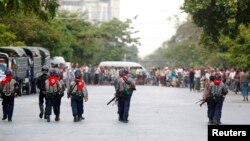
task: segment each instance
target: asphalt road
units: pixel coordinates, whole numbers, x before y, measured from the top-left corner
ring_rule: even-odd
[[[16,98],[13,118],[13,122],[4,121],[0,121],[0,141],[85,141],[185,141],[207,141],[207,122],[208,120],[206,115],[207,109],[206,104],[201,107],[195,103],[201,98],[202,94],[191,92],[187,89],[183,88],[175,88],[152,86],[137,86],[137,90],[132,97],[131,102],[131,106],[129,118],[129,123],[122,123],[118,121],[117,109],[117,105],[106,105],[109,100],[113,97],[114,90],[114,86],[88,86],[89,96],[89,101],[85,105],[85,109],[84,116],[86,119],[80,122],[73,122],[73,118],[70,105],[70,100],[65,97],[62,100],[60,121],[55,123],[53,114],[51,117],[51,122],[49,123],[45,120],[38,117],[39,112],[38,101],[38,94],[21,96]],[[222,119],[222,124],[250,124],[250,102],[242,102],[242,96],[229,93],[226,98],[223,106]]]

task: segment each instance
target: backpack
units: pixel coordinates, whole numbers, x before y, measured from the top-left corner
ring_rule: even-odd
[[[45,90],[45,81],[47,80],[48,76],[46,75],[41,75],[38,79],[36,84],[37,86],[40,90]]]
[[[221,85],[217,85],[213,84],[211,87],[211,95],[213,98],[215,100],[223,98],[228,92],[223,83],[219,84]]]
[[[84,91],[85,85],[84,81],[80,81],[80,84],[79,82],[77,83],[76,81],[75,86],[74,84],[72,91],[76,86],[77,89],[74,95],[74,97],[78,100],[83,100],[84,95]]]

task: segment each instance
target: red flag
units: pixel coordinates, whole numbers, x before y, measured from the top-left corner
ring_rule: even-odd
[[[215,85],[220,85],[221,81],[222,80],[215,79],[217,80],[214,80]]]
[[[53,86],[57,83],[58,79],[54,76],[49,76],[48,81],[49,81],[49,85],[52,86]]]
[[[2,81],[3,82],[1,82],[3,86],[10,81],[11,81],[12,77],[11,75],[7,75]]]
[[[81,91],[83,91],[83,89],[85,86],[85,82],[81,80],[75,83],[77,83],[77,89]]]

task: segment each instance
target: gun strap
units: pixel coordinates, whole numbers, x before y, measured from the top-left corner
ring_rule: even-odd
[[[126,78],[122,77],[122,78],[126,84],[130,86],[131,84]]]
[[[71,95],[71,93],[72,93],[74,89],[77,84],[75,82],[75,84],[71,90],[69,94]]]

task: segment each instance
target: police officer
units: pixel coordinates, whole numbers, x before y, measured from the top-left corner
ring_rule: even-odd
[[[80,121],[84,119],[84,117],[82,117],[82,115],[84,111],[83,102],[84,99],[86,103],[88,100],[88,93],[85,82],[82,79],[82,74],[80,70],[76,70],[75,73],[75,80],[71,82],[70,87],[69,87],[67,95],[68,95],[68,98],[71,98],[71,102],[72,112],[74,118],[73,121],[75,122]]]
[[[128,123],[129,110],[130,106],[130,102],[133,91],[137,89],[135,87],[135,82],[133,80],[128,74],[128,70],[127,70],[123,68],[120,70],[119,71],[119,77],[114,83],[115,88],[116,92],[116,96],[118,99],[118,116],[119,114],[118,120],[125,123]]]
[[[14,97],[15,97],[17,93],[18,85],[16,81],[12,78],[12,72],[10,70],[6,70],[5,75],[6,73],[6,77],[2,80],[1,84],[2,86],[2,94],[3,102],[2,100],[3,112],[3,116],[2,120],[6,120],[8,118],[9,123],[10,122],[12,121],[12,117],[14,108]]]
[[[42,118],[43,118],[44,113],[44,102],[46,93],[45,82],[46,81],[48,77],[48,73],[49,69],[48,66],[44,65],[41,70],[42,71],[42,75],[38,77],[37,81],[36,82],[37,87],[40,89],[39,96],[39,104],[40,112],[39,117]],[[45,119],[47,117],[45,116],[44,116]]]
[[[210,85],[214,80],[214,76],[212,74],[209,78],[209,82],[208,80],[205,84],[205,90],[203,96],[203,102],[202,104],[206,102],[207,102],[207,115],[209,119],[208,124],[213,124],[213,114],[212,112],[214,111],[211,111],[212,101],[212,97],[209,91]]]
[[[60,90],[59,90],[57,95],[56,96],[56,104],[57,108],[55,109],[58,109],[58,117],[56,117],[56,121],[60,120],[60,116],[59,118],[60,113],[61,99],[64,95],[64,92],[66,88],[66,85],[62,78],[60,71],[57,67],[55,70],[56,72],[55,77],[56,75],[56,80],[57,78],[60,84],[61,88]]]
[[[211,111],[209,113],[210,123],[212,119],[213,121],[212,123],[216,125],[220,125],[221,123],[221,118],[223,102],[225,97],[228,92],[228,90],[224,83],[223,83],[221,79],[221,76],[218,72],[214,77],[214,81],[210,83],[209,89],[209,93],[211,94],[210,108],[209,110]]]
[[[50,122],[50,116],[52,112],[52,108],[53,106],[53,110],[56,117],[55,116],[55,121],[59,121],[59,114],[58,103],[56,98],[58,94],[61,89],[61,84],[60,86],[59,79],[55,76],[56,74],[55,68],[54,70],[53,68],[49,70],[49,76],[47,80],[45,81],[46,95],[46,103],[45,114],[47,117],[47,122]]]

